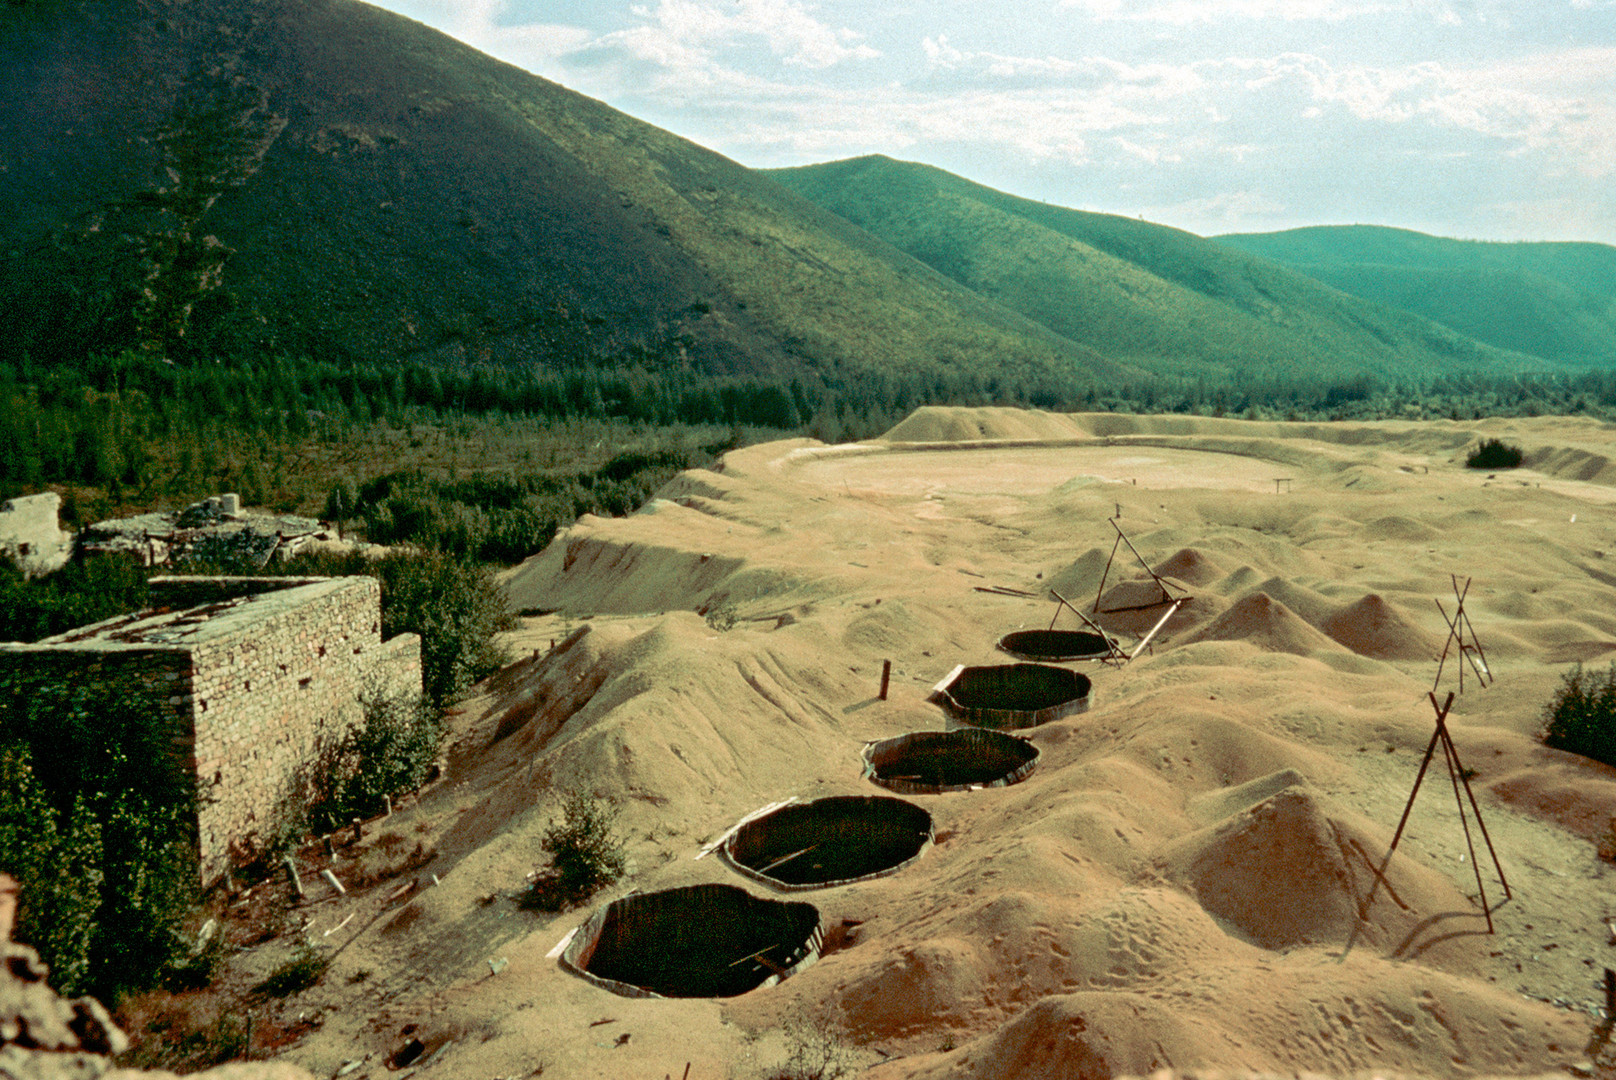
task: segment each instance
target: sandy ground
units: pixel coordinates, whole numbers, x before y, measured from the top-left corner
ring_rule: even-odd
[[[1165,1068],[1460,1076],[1596,1069],[1601,970],[1615,966],[1616,869],[1595,854],[1616,813],[1616,771],[1541,747],[1541,709],[1570,663],[1616,658],[1616,430],[1582,420],[1324,425],[928,409],[874,443],[828,449],[803,440],[731,452],[717,471],[685,473],[629,519],[584,519],[507,577],[515,606],[531,614],[510,641],[519,659],[460,709],[447,778],[374,832],[367,844],[435,843],[435,885],[389,901],[395,881],[307,903],[308,934],[337,956],[323,983],[285,1006],[310,1029],[285,1055],[318,1075],[382,1076],[386,1056],[414,1037],[436,1052],[414,1071],[442,1077],[755,1077],[783,1061],[801,1027],[833,1036],[871,1077],[1103,1077]],[[1050,588],[1092,607],[1117,536],[1110,518],[1187,603],[1130,666],[1075,665],[1094,680],[1091,709],[1030,733],[1043,758],[1028,781],[1006,788],[910,798],[934,815],[936,844],[891,877],[790,896],[817,904],[833,942],[820,962],[783,983],[724,1000],[622,999],[565,972],[547,954],[588,912],[538,915],[515,905],[563,789],[586,790],[617,807],[632,872],[600,898],[707,881],[769,891],[697,851],[747,811],[789,796],[880,793],[859,774],[864,741],[946,725],[927,692],[957,664],[1000,664],[999,635],[1051,623]],[[1488,934],[1453,787],[1439,754],[1379,893],[1358,918],[1433,731],[1432,691],[1457,694],[1449,722],[1512,894],[1476,839],[1496,932]],[[1495,682],[1438,669],[1456,574]],[[1489,435],[1526,448],[1528,468],[1491,476],[1462,467],[1464,448]],[[1149,599],[1154,587],[1125,547],[1110,569],[1101,609]],[[1143,610],[1097,617],[1131,645],[1161,614]],[[889,700],[875,696],[883,660],[894,666]],[[713,608],[739,616],[727,632],[701,617]]]

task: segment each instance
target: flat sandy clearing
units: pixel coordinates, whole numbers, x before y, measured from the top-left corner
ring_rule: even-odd
[[[437,1050],[420,1073],[463,1077],[681,1077],[753,1077],[785,1059],[793,1017],[841,1042],[870,1077],[1106,1077],[1168,1068],[1462,1076],[1588,1069],[1596,1056],[1602,969],[1615,966],[1616,868],[1596,854],[1616,812],[1616,771],[1540,746],[1541,710],[1570,664],[1616,659],[1616,430],[1583,420],[1316,425],[941,409],[920,411],[879,442],[832,449],[801,440],[733,451],[718,470],[684,473],[631,518],[584,518],[506,578],[526,625],[510,639],[518,659],[461,709],[447,776],[385,829],[435,846],[439,885],[389,902],[390,882],[319,904],[312,933],[355,913],[326,982],[297,1001],[324,1022],[288,1055],[322,1076],[370,1052],[363,1077],[409,1037]],[[1021,732],[1041,754],[1031,774],[1011,787],[902,796],[931,815],[935,843],[893,875],[788,895],[698,852],[745,814],[777,800],[886,793],[861,775],[866,742],[949,726],[930,690],[957,666],[1010,663],[994,644],[1010,630],[1082,626],[1049,598],[1059,590],[1132,650],[1164,615],[1153,573],[1184,603],[1131,665],[1065,664],[1093,681],[1089,709]],[[529,913],[515,902],[564,790],[583,791],[616,807],[631,873],[597,900],[709,882],[817,906],[827,943],[819,961],[780,983],[726,998],[622,998],[561,969],[549,953],[589,912]],[[1381,888],[1370,891],[1435,726],[1431,692],[1456,695],[1449,723],[1512,896],[1476,832],[1468,843],[1440,753]],[[1437,679],[1457,579],[1494,681],[1486,688],[1452,656]],[[1490,475],[1463,468],[1465,449],[1492,435],[1521,445],[1529,468]],[[1496,932],[1488,934],[1475,871],[1478,858]],[[876,696],[884,660],[892,669],[889,699]]]

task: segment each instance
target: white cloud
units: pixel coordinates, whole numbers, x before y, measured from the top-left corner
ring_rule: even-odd
[[[1408,3],[1394,4],[1379,0],[1060,0],[1057,9],[1076,11],[1096,20],[1149,22],[1181,26],[1196,24],[1215,24],[1237,19],[1252,20],[1278,20],[1287,22],[1320,21],[1334,22],[1407,10]]]

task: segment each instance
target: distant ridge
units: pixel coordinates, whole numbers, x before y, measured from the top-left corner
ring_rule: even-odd
[[[571,365],[601,362],[785,380],[839,370],[988,370],[1056,381],[1115,375],[1124,369],[967,289],[731,160],[465,46],[434,30],[355,0],[55,0],[0,8],[0,194],[0,355],[46,361],[140,344],[172,355],[210,358],[262,351],[338,360],[410,358]]]
[[[1616,247],[1594,243],[1497,243],[1440,238],[1412,231],[1374,225],[1310,227],[1272,233],[1227,235],[1215,238],[1225,246],[1268,258],[1359,298],[1407,309],[1492,346],[1526,353],[1555,365],[1616,364]]]
[[[932,167],[872,156],[772,172],[780,181],[961,283],[1070,339],[1129,364],[1178,375],[1214,377],[1235,373],[1258,378],[1346,378],[1368,375],[1397,379],[1472,372],[1501,372],[1543,366],[1522,355],[1489,347],[1404,311],[1352,298],[1274,263],[1183,231],[1130,218],[1083,212],[1011,196]]]

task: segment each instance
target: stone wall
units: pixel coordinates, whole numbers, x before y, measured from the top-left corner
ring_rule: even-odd
[[[380,634],[380,592],[375,578],[353,577],[253,598],[264,612],[241,632],[198,643],[192,650],[192,683],[196,770],[199,786],[199,846],[204,881],[223,871],[231,852],[246,853],[275,832],[289,804],[305,797],[299,779],[323,748],[338,741],[362,715],[361,698],[368,693],[420,693],[419,663],[412,688],[394,660],[397,652],[420,647],[414,634],[384,646]]]
[[[173,583],[158,590],[203,603],[174,612],[122,617],[36,644],[0,644],[0,685],[27,696],[31,687],[109,688],[105,692],[139,692],[171,724],[174,766],[195,777],[198,800],[196,838],[202,881],[213,882],[234,857],[248,855],[276,833],[290,804],[307,796],[300,785],[323,748],[339,740],[362,715],[361,698],[370,694],[421,694],[420,640],[410,633],[383,642],[380,633],[380,586],[372,577],[297,580],[271,579],[272,590],[242,594],[239,584],[215,579]]]
[[[65,564],[72,552],[72,535],[59,527],[60,496],[52,491],[0,502],[0,552],[10,557],[27,575],[47,573]]]

